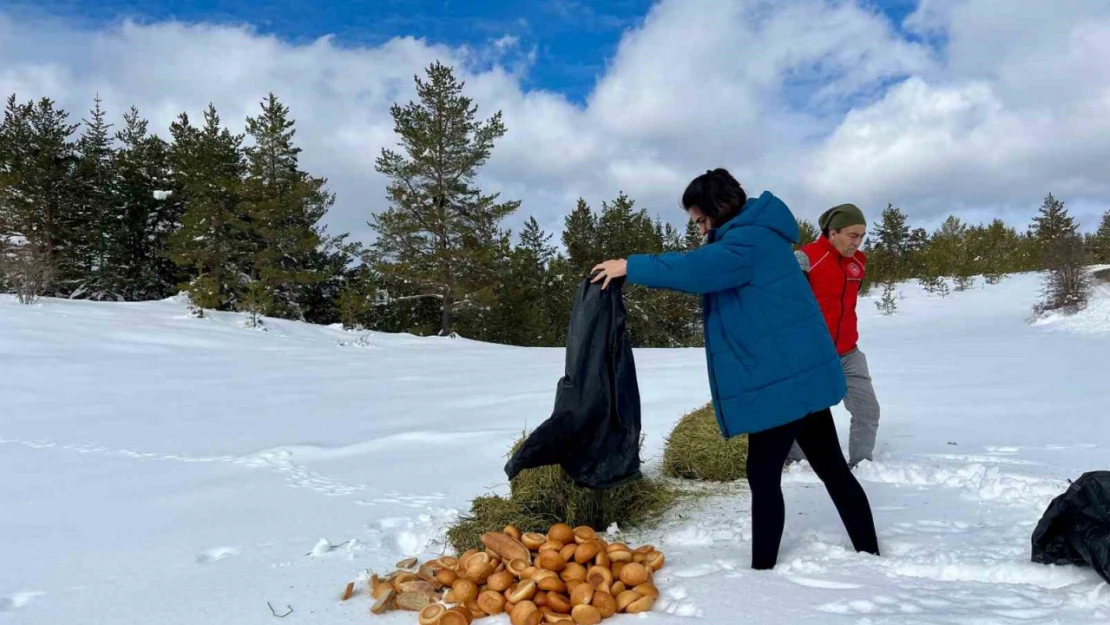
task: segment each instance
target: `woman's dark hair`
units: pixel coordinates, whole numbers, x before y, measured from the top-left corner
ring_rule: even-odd
[[[741,185],[726,169],[717,168],[700,175],[689,183],[682,196],[682,208],[687,211],[695,206],[710,219],[714,228],[718,228],[739,214],[747,200],[747,195]]]

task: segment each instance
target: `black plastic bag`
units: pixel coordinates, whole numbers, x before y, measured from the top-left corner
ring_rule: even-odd
[[[622,295],[623,279],[611,280],[606,290],[586,278],[579,286],[574,297],[566,345],[565,375],[558,381],[552,415],[532,432],[506,464],[505,471],[510,480],[524,469],[559,464],[577,485],[597,489],[611,488],[640,478],[640,458],[641,408],[631,343],[626,328],[626,312]]]
[[[1032,561],[1045,564],[1072,564],[1092,567],[1102,579],[1110,583],[1110,471],[1094,471],[1085,473],[1070,486],[1067,491],[1054,499],[1047,508],[1032,536]]]

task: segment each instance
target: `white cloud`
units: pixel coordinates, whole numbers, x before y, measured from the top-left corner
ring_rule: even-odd
[[[415,38],[398,38],[374,48],[348,46],[329,38],[297,46],[243,27],[125,22],[95,32],[68,24],[0,16],[0,93],[27,99],[49,95],[80,120],[98,91],[116,122],[128,105],[137,105],[162,135],[179,111],[195,117],[212,101],[227,124],[238,131],[270,90],[293,108],[306,169],[328,178],[339,199],[329,218],[332,228],[366,238],[369,213],[384,206],[385,180],[373,171],[374,160],[383,146],[394,146],[389,106],[415,97],[412,78],[435,58],[455,65],[484,117],[500,108],[508,129],[481,178],[483,186],[524,202],[517,224],[531,214],[555,233],[580,195],[596,205],[624,190],[652,211],[681,223],[677,202],[686,180],[710,167],[729,166],[754,194],[768,188],[783,197],[799,215],[813,218],[829,205],[852,200],[875,214],[890,200],[905,208],[915,221],[935,223],[951,210],[981,217],[995,212],[1019,224],[1029,217],[1046,191],[1057,194],[1078,210],[1094,213],[1110,206],[1110,181],[1104,174],[1110,151],[1110,6],[1102,0],[1047,3],[1036,0],[926,0],[902,26],[850,0],[661,1],[624,39],[583,107],[556,93],[520,87],[534,57],[526,42],[506,34],[480,49],[452,49]],[[942,38],[939,51],[906,34]]]
[[[1055,3],[1033,1],[947,0],[925,2],[906,24],[919,32],[943,32],[948,38],[945,67],[929,77],[916,76],[889,89],[880,101],[849,112],[835,132],[814,154],[806,186],[819,194],[845,195],[855,191],[866,204],[875,205],[891,200],[924,214],[937,215],[947,211],[993,210],[1025,219],[1047,191],[1072,202],[1088,225],[1110,204],[1110,181],[1105,174],[1110,152],[1110,5],[1100,1]]]

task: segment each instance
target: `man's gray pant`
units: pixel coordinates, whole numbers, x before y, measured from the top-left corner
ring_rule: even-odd
[[[880,414],[880,408],[869,372],[865,355],[857,348],[840,357],[847,384],[847,392],[843,402],[851,416],[849,442],[849,465],[853,467],[863,460],[872,460]],[[789,455],[789,461],[801,461],[805,456],[795,441]]]

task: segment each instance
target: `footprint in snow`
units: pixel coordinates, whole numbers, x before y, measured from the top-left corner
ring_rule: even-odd
[[[45,594],[45,593],[37,591],[23,591],[10,596],[0,597],[0,613],[12,611],[16,609],[24,607],[36,598]]]
[[[216,547],[203,552],[196,557],[197,564],[207,565],[227,558],[239,554],[239,549],[234,547]]]
[[[923,612],[921,607],[911,602],[903,601],[897,601],[890,603],[887,597],[878,597],[871,600],[863,599],[837,601],[819,606],[817,609],[822,612],[843,615],[880,615],[915,614]]]
[[[1077,449],[1093,449],[1098,446],[1094,444],[1076,444],[1072,445],[1054,444],[1045,445],[1045,449],[1055,451]]]
[[[1058,613],[1058,610],[1054,608],[1042,608],[1040,609],[1007,609],[993,610],[994,614],[1010,619],[1029,620],[1039,620],[1046,619]]]
[[[720,566],[716,564],[702,564],[672,571],[671,573],[674,577],[683,579],[703,577],[714,574],[722,570]]]
[[[937,610],[949,608],[954,605],[953,602],[943,598],[934,596],[924,596],[917,599],[917,603],[924,607]]]
[[[785,579],[798,585],[810,588],[836,590],[850,590],[862,588],[862,586],[858,584],[847,583],[792,575],[784,575]]]
[[[970,525],[964,522],[946,521],[922,520],[916,520],[896,523],[888,529],[888,532],[895,535],[914,534],[930,534],[935,535],[965,533],[972,529]]]
[[[314,546],[306,555],[310,557],[318,557],[342,550],[346,552],[352,558],[354,553],[363,550],[363,545],[357,538],[350,539],[338,544],[332,544],[327,538],[320,538]]]
[[[821,612],[844,615],[866,615],[872,617],[885,617],[893,622],[900,622],[908,614],[924,615],[938,618],[924,622],[966,622],[986,622],[1001,622],[987,615],[1002,618],[1007,622],[1034,620],[1040,622],[1058,614],[1062,603],[1060,597],[1043,593],[1030,597],[1004,595],[988,590],[972,587],[949,589],[942,592],[919,587],[897,595],[897,597],[877,596],[867,599],[843,600],[825,604],[818,607]]]
[[[966,464],[973,463],[979,463],[1032,466],[1038,464],[1033,462],[1009,457],[1014,454],[995,452],[994,453],[978,454],[924,454],[924,457],[935,460],[957,462]]]
[[[704,618],[704,612],[692,601],[688,599],[688,592],[686,588],[681,586],[675,586],[665,590],[659,600],[655,610],[674,616],[693,618]]]
[[[711,547],[714,543],[714,535],[706,529],[695,525],[690,525],[667,533],[662,537],[661,542],[663,545],[673,547]]]

